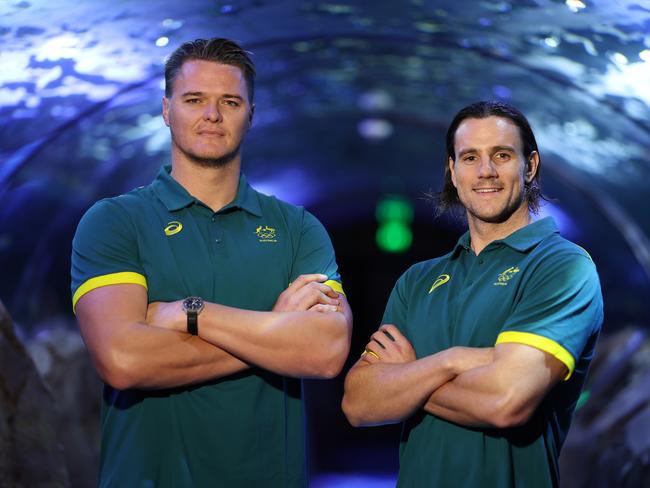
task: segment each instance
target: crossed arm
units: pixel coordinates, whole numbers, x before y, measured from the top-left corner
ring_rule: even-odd
[[[199,316],[199,337],[186,334],[186,317],[180,301],[147,305],[146,291],[142,286],[127,284],[106,286],[90,291],[77,301],[76,312],[82,335],[102,380],[118,389],[139,388],[166,388],[202,382],[242,371],[254,365],[285,375],[298,376],[331,377],[339,373],[348,354],[352,320],[351,312],[346,299],[321,282],[327,278],[323,275],[302,275],[279,296],[272,312],[256,312],[208,303]]]
[[[564,364],[542,351],[522,344],[504,343],[492,348],[476,348],[454,347],[416,360],[412,345],[394,325],[383,325],[372,337],[361,358],[348,373],[342,407],[349,421],[356,426],[398,422],[410,416],[421,408],[431,414],[465,426],[506,428],[522,424],[528,420],[543,398],[566,373]]]

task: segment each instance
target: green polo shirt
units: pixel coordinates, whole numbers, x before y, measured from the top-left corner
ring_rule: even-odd
[[[123,195],[99,201],[82,218],[73,241],[72,264],[73,307],[87,291],[110,284],[135,283],[146,287],[149,302],[178,300],[188,296],[201,296],[207,301],[249,310],[270,311],[281,292],[302,273],[322,273],[331,277],[327,284],[340,291],[340,280],[331,241],[322,225],[308,211],[254,191],[241,175],[236,199],[216,213],[200,202],[170,177],[168,166],[162,169],[154,182]],[[100,487],[306,487],[304,421],[300,380],[283,377],[259,368],[197,385],[157,391],[118,390],[106,385],[103,393]]]
[[[454,346],[489,347],[506,341],[527,344],[549,353],[565,364],[569,373],[545,398],[529,422],[522,427],[509,429],[482,429],[466,428],[421,411],[405,421],[400,446],[400,467],[398,485],[402,487],[558,487],[558,456],[587,373],[603,318],[603,306],[598,275],[590,257],[583,249],[561,237],[552,219],[545,218],[520,229],[504,239],[491,242],[477,257],[470,247],[469,232],[462,236],[452,252],[444,256],[414,265],[398,280],[391,294],[382,323],[394,323],[413,344],[418,357],[424,357]]]

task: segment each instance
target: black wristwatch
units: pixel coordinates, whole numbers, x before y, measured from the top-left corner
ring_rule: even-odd
[[[204,308],[204,302],[202,298],[193,296],[187,298],[183,300],[182,305],[183,309],[186,313],[187,317],[187,333],[194,335],[198,335],[198,316]]]

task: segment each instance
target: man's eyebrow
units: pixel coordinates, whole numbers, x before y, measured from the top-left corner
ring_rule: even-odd
[[[188,91],[190,92],[185,92],[180,96],[185,97],[199,97],[206,96],[206,92],[196,91]],[[243,97],[237,94],[224,94],[220,97],[224,98],[233,99],[237,99],[243,101]]]
[[[491,152],[503,151],[516,152],[515,148],[511,146],[505,145],[501,145],[499,146],[494,146],[491,148]]]
[[[461,157],[466,154],[474,152],[477,152],[477,149],[473,148],[468,148],[464,149],[458,153],[457,157]]]
[[[498,146],[493,146],[489,148],[490,152],[506,151],[516,153],[516,149],[512,146],[504,145],[500,145]],[[476,148],[469,147],[471,148],[466,148],[459,152],[457,157],[461,157],[466,154],[470,153],[479,152]]]

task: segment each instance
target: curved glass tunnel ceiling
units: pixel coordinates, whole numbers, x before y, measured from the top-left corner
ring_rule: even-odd
[[[20,288],[38,296],[56,274],[66,274],[69,239],[81,212],[95,200],[148,182],[168,156],[169,135],[159,115],[163,58],[182,41],[197,37],[224,36],[239,40],[253,52],[258,70],[254,127],[245,150],[245,171],[261,189],[313,209],[331,228],[370,218],[377,200],[386,193],[401,193],[417,200],[423,192],[440,187],[445,128],[458,108],[476,99],[499,98],[517,105],[529,116],[541,146],[544,188],[558,210],[572,217],[568,231],[592,252],[612,287],[623,284],[638,301],[650,293],[649,217],[646,209],[650,174],[650,6],[645,2],[566,1],[250,2],[195,1],[181,5],[171,1],[128,2],[12,1],[0,5],[0,157],[0,265],[21,274]],[[0,294],[12,310],[30,309],[13,284],[3,284]],[[430,219],[421,209],[415,219]],[[34,288],[35,278],[45,283]],[[46,247],[42,235],[52,239]]]

